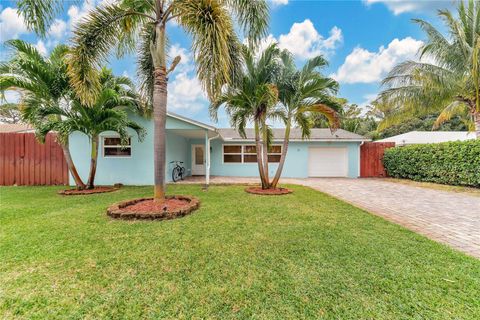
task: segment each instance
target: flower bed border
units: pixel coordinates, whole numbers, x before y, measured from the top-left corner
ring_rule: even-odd
[[[61,190],[57,192],[59,195],[66,196],[84,196],[88,195],[105,193],[112,192],[119,190],[119,188],[113,187],[98,187],[101,188],[105,188],[97,190],[96,188],[92,189],[82,189],[84,190],[71,189]]]
[[[251,187],[245,188],[245,192],[252,194],[270,196],[280,195],[284,195],[293,193],[293,190],[286,188],[264,189],[266,190],[259,189],[262,188],[257,186],[255,187]]]
[[[152,212],[132,212],[124,210],[124,208],[135,204],[144,201],[153,200],[153,198],[140,198],[128,200],[116,203],[110,206],[107,210],[107,215],[111,217],[116,219],[131,220],[167,220],[182,217],[191,213],[195,210],[199,208],[200,202],[198,198],[192,196],[178,195],[174,195],[172,196],[166,196],[167,199],[175,199],[188,201],[189,205],[172,211]]]

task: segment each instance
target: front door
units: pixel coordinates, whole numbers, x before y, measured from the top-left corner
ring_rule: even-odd
[[[192,175],[205,175],[205,152],[204,145],[192,145]]]

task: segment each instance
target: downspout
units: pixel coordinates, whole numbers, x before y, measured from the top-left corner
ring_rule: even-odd
[[[211,161],[210,152],[210,143],[211,141],[220,137],[220,135],[217,131],[217,135],[213,137],[209,138],[208,137],[208,130],[206,133],[206,157],[206,174],[205,189],[208,189],[209,184],[210,180],[210,165]]]

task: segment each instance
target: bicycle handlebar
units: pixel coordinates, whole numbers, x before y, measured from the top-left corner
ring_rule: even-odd
[[[169,163],[178,163],[182,164],[185,162],[181,161],[172,161]]]

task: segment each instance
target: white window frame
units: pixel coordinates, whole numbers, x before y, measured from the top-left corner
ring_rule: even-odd
[[[243,164],[243,145],[241,144],[222,144],[222,163],[225,164],[230,165],[234,165]],[[227,155],[240,155],[241,159],[240,162],[226,162],[224,161],[224,157],[225,153]],[[224,152],[225,146],[241,146],[240,153],[226,153]]]
[[[131,158],[132,156],[133,149],[132,148],[132,141],[131,137],[129,137],[130,145],[125,147],[126,146],[118,145],[105,145],[105,139],[112,138],[120,138],[120,136],[116,135],[108,135],[104,136],[101,136],[102,154],[104,159],[105,158]],[[119,156],[111,155],[105,155],[105,148],[117,148],[119,147],[130,148],[130,155],[117,155]]]
[[[253,155],[253,153],[245,153],[245,147],[248,146],[257,146],[254,144],[233,144],[230,143],[226,144],[222,144],[222,164],[231,165],[236,165],[240,164],[245,165],[257,165],[257,162],[245,162],[244,159],[244,155]],[[239,162],[225,162],[224,159],[224,155],[240,155],[241,157],[241,161]],[[240,153],[225,153],[224,151],[224,147],[227,146],[240,146],[241,148]],[[281,148],[279,153],[268,153],[268,155],[279,155],[281,156],[283,146],[280,144],[275,144],[271,146],[280,146],[280,149]],[[278,162],[270,162],[273,163],[280,163]]]

